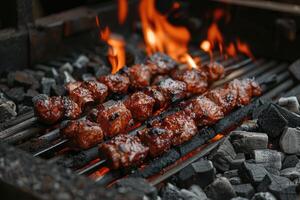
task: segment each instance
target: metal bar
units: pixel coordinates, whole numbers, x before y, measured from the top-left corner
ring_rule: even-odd
[[[10,144],[15,144],[20,141],[27,139],[33,135],[37,134],[38,133],[42,130],[44,129],[40,127],[32,127],[30,128],[13,135],[10,137],[5,138],[3,141]]]
[[[92,171],[96,168],[97,168],[106,163],[106,160],[100,160],[100,161],[88,167],[81,170],[77,170],[76,173],[80,175],[86,174]]]

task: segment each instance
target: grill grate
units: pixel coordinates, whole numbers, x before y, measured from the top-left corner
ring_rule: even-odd
[[[259,100],[256,100],[248,106],[241,108],[227,116],[222,120],[212,127],[201,130],[197,137],[193,139],[190,143],[196,142],[188,148],[185,148],[190,144],[185,144],[178,148],[172,149],[160,158],[153,160],[149,160],[148,163],[136,170],[130,172],[123,170],[111,171],[107,168],[105,160],[98,159],[98,155],[97,146],[87,150],[73,151],[67,147],[68,141],[60,137],[58,126],[48,127],[39,124],[33,114],[29,113],[16,119],[2,128],[4,129],[0,134],[0,138],[6,142],[14,145],[30,153],[35,157],[40,157],[51,163],[55,163],[62,166],[73,169],[76,174],[89,176],[100,184],[107,185],[118,179],[128,175],[135,176],[141,176],[149,179],[152,184],[156,184],[168,178],[190,163],[204,155],[216,146],[221,140],[214,142],[208,143],[219,131],[226,132],[224,124],[231,122],[237,117],[242,120],[240,113],[249,114],[249,110],[254,108]],[[218,87],[236,78],[255,77],[257,81],[265,85],[263,96],[259,99],[270,99],[275,100],[280,96],[290,95],[295,91],[299,91],[299,87],[286,69],[290,64],[274,60],[263,59],[251,60],[240,56],[234,59],[230,59],[224,60],[223,56],[217,56],[216,59],[223,64],[228,75],[222,80],[215,82],[212,87]],[[61,61],[67,61],[71,62],[72,58],[64,58],[57,61],[50,62],[50,65],[56,66],[61,65]],[[200,52],[202,62],[209,62],[209,56]],[[163,163],[165,164],[157,168],[157,163],[166,158],[171,159]],[[183,156],[192,152],[197,152],[185,159]],[[163,170],[164,174],[156,175]],[[133,130],[130,134],[134,134],[137,130]],[[174,165],[169,165],[178,160]],[[141,125],[139,129],[145,125]],[[166,114],[166,111],[161,114]]]

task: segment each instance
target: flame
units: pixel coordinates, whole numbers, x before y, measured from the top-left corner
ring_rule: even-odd
[[[198,67],[194,59],[187,53],[185,55],[184,53],[183,59],[182,57],[183,62],[187,63],[190,68],[192,68],[197,69]]]
[[[237,39],[237,47],[238,51],[246,55],[251,58],[255,58],[254,57],[251,51],[250,50],[249,46],[245,43],[240,41],[240,39]]]
[[[100,39],[107,43],[109,46],[108,52],[107,54],[108,60],[110,63],[112,67],[112,72],[110,73],[114,74],[116,73],[125,66],[126,60],[125,46],[125,42],[123,38],[119,36],[113,35],[108,27],[106,27],[102,30],[101,31],[100,25],[100,21],[98,16],[96,16],[96,24],[100,31],[99,35]]]
[[[118,18],[119,24],[122,24],[120,25],[124,24],[125,21],[127,16],[128,10],[128,1],[126,0],[118,0]]]
[[[155,7],[155,0],[141,0],[139,7],[140,14],[140,18],[142,23],[142,27],[146,48],[147,54],[150,55],[156,52],[162,52],[167,54],[174,59],[178,61],[186,60],[190,66],[191,67],[196,67],[192,64],[196,62],[190,62],[192,58],[188,59],[187,52],[188,50],[187,45],[190,39],[190,34],[186,27],[175,26],[169,23],[166,16],[158,12]],[[180,7],[180,3],[174,3],[172,9],[176,9]]]
[[[225,18],[226,22],[230,19],[230,15],[228,13],[221,9],[216,9],[213,14],[213,21],[209,27],[207,33],[207,39],[201,42],[200,44],[200,48],[206,52],[210,53],[211,60],[213,60],[213,53],[212,55],[213,50],[217,50],[219,51],[221,55],[225,56],[225,58],[228,56],[233,57],[237,56],[238,52],[246,55],[251,58],[255,58],[251,52],[249,47],[246,43],[242,42],[238,39],[234,42],[230,42],[225,44],[225,41],[221,31],[218,25],[218,22],[223,18]]]

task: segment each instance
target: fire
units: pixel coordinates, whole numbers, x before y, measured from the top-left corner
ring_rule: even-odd
[[[166,16],[158,12],[155,7],[155,0],[141,0],[139,7],[140,14],[140,18],[142,23],[142,27],[146,48],[147,54],[150,55],[156,52],[162,52],[167,54],[177,61],[181,61],[185,60],[191,67],[195,67],[195,62],[191,62],[192,58],[187,56],[188,47],[187,46],[190,39],[190,34],[187,28],[173,25],[169,23]],[[180,3],[174,3],[172,9],[177,9],[180,7]]]
[[[218,50],[220,53],[226,57],[229,56],[233,57],[240,53],[247,55],[249,57],[254,58],[253,54],[251,52],[249,47],[246,43],[242,42],[238,39],[236,41],[232,42],[233,41],[229,42],[229,44],[227,40],[227,44],[218,25],[218,23],[224,16],[227,23],[230,19],[230,15],[225,12],[226,11],[220,9],[216,9],[213,14],[213,21],[211,25],[209,27],[207,33],[207,39],[201,42],[200,44],[200,48],[206,52],[210,53],[211,59],[213,59],[212,54],[213,50]]]
[[[124,24],[125,21],[127,16],[128,10],[128,1],[126,0],[118,0],[118,18],[119,24],[122,24],[120,25]]]
[[[126,60],[125,46],[125,42],[123,38],[119,36],[112,34],[111,33],[110,29],[107,27],[106,27],[102,30],[101,31],[100,25],[100,21],[98,15],[96,18],[96,24],[100,31],[99,35],[100,39],[107,43],[109,46],[108,52],[107,54],[108,60],[110,63],[112,67],[112,72],[110,73],[114,74],[116,73],[125,66]]]
[[[192,68],[197,69],[198,67],[195,61],[190,55],[186,53],[185,55],[184,53],[183,60],[183,61],[187,63],[191,69]]]

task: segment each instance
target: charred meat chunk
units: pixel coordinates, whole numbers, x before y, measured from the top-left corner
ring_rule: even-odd
[[[169,96],[174,99],[179,99],[185,97],[187,92],[187,88],[185,83],[181,81],[177,81],[170,78],[168,78],[160,83],[159,86],[164,93],[165,94]]]
[[[143,130],[139,131],[138,136],[145,145],[149,147],[149,152],[150,156],[155,157],[156,157],[166,152],[171,148],[173,137],[173,132],[159,127],[155,127],[151,128],[147,128]]]
[[[224,75],[224,69],[223,65],[220,64],[216,62],[211,62],[208,64],[204,64],[206,65],[201,66],[200,70],[205,73],[207,77],[209,82],[212,82],[221,79]]]
[[[155,100],[154,109],[156,110],[164,107],[168,105],[170,100],[167,94],[166,96],[165,93],[157,86],[153,86],[151,87],[147,87],[143,92],[154,99]]]
[[[101,102],[103,102],[106,98],[108,94],[108,90],[107,86],[102,83],[101,83],[97,81],[86,81],[82,83],[82,87],[88,89],[91,93],[93,97],[94,101]]]
[[[63,101],[64,112],[64,116],[69,119],[76,119],[80,116],[82,112],[81,108],[78,104],[68,97],[63,97],[62,101]]]
[[[74,101],[82,108],[87,104],[95,102],[92,94],[88,89],[81,87],[79,87],[73,90],[69,93],[69,97]]]
[[[150,85],[151,77],[152,75],[150,69],[145,65],[141,64],[137,64],[129,68],[128,69],[127,73],[130,81],[130,86],[134,89],[141,89]]]
[[[132,123],[132,117],[131,113],[121,101],[119,101],[114,104],[110,106],[104,107],[98,111],[97,116],[97,121],[101,126],[104,132],[106,137],[112,137],[119,134],[125,133]]]
[[[122,94],[127,93],[130,83],[130,81],[128,77],[126,75],[120,74],[116,73],[118,74],[112,74],[104,76],[99,77],[99,81],[107,86],[109,91],[115,93]]]
[[[196,98],[189,101],[185,107],[184,111],[189,116],[194,119],[198,127],[199,126],[203,126],[212,124],[216,122],[224,117],[224,113],[222,111],[222,107],[221,107],[211,100],[204,96],[200,96]]]
[[[208,91],[205,96],[211,100],[215,103],[222,108],[223,113],[226,114],[233,110],[236,106],[237,104],[238,94],[236,90],[232,90],[228,88],[216,88],[216,89]]]
[[[134,92],[124,103],[125,105],[130,111],[134,120],[140,121],[144,121],[145,120],[149,117],[152,116],[154,104],[155,104],[155,100],[151,97],[142,92]]]
[[[137,136],[127,135],[119,135],[107,142],[100,144],[99,149],[99,157],[107,159],[110,165],[113,169],[118,169],[123,167],[126,168],[134,166],[137,166],[143,162],[147,155],[149,150],[149,148],[143,145],[140,140]]]
[[[78,81],[74,82],[70,82],[65,85],[65,88],[69,95],[74,89],[75,89],[81,86],[82,82],[81,81]]]
[[[173,74],[172,72],[172,77],[176,80],[182,81],[186,83],[188,92],[194,94],[201,94],[205,92],[207,90],[208,86],[207,76],[203,73],[196,69],[190,69],[192,70],[187,69],[189,70],[175,70]]]
[[[176,63],[172,58],[165,54],[161,53],[156,53],[152,55],[146,60],[146,63],[151,69],[152,74],[158,75],[159,74],[166,74],[170,72],[171,70],[175,68],[177,64]]]
[[[53,124],[57,122],[63,118],[64,116],[64,105],[61,97],[49,97],[46,95],[39,95],[33,98],[34,106],[35,113],[39,120],[47,124]]]
[[[76,120],[74,121],[70,121],[61,129],[61,133],[65,138],[69,139],[74,146],[81,149],[86,149],[90,148],[103,141],[103,132],[99,124],[91,122],[87,120]]]
[[[190,116],[186,115],[184,111],[179,111],[164,118],[162,125],[163,128],[172,132],[174,136],[173,137],[172,144],[176,146],[181,144],[189,140],[197,133],[197,129],[196,125],[194,121]]]
[[[238,105],[246,105],[250,103],[252,97],[261,95],[262,91],[260,87],[254,80],[250,79],[245,79],[241,80],[235,79],[228,84],[227,88],[231,90],[236,90],[238,94]]]

